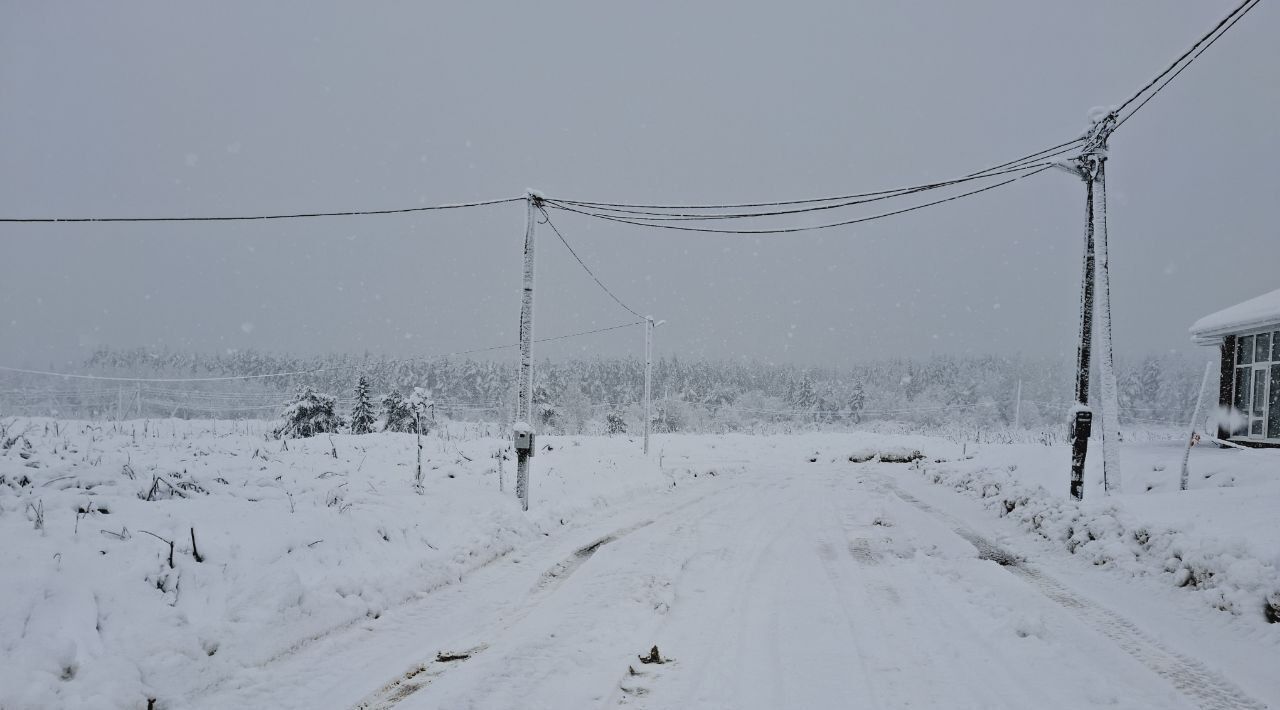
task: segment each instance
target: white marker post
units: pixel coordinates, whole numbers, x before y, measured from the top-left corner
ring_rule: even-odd
[[[1206,389],[1212,374],[1213,362],[1209,360],[1206,364],[1205,371],[1195,404],[1187,442],[1182,463],[1180,481],[1180,490],[1184,491],[1188,489],[1190,475],[1189,466],[1189,458],[1192,446],[1197,442],[1197,435],[1196,428],[1199,423]]]

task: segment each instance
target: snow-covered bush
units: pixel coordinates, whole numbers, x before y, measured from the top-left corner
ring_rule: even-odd
[[[335,413],[335,398],[330,395],[319,393],[309,386],[299,390],[294,400],[282,413],[283,422],[272,432],[276,438],[304,438],[326,433],[335,433],[342,424],[341,417]]]
[[[412,418],[413,430],[421,434],[425,434],[429,432],[434,421],[434,412],[435,404],[428,391],[420,387],[415,387],[406,404]]]
[[[558,429],[561,417],[559,408],[551,402],[549,394],[546,387],[539,385],[533,388],[533,405],[540,425],[543,430],[551,430]]]
[[[407,402],[398,392],[392,391],[383,396],[382,400],[383,414],[383,423],[382,430],[390,432],[412,433],[416,430],[413,414]]]

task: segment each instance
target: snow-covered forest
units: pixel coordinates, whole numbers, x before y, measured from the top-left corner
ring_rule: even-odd
[[[804,368],[786,364],[692,360],[674,357],[658,358],[654,365],[655,428],[663,432],[733,432],[763,422],[852,423],[887,419],[931,426],[946,424],[995,427],[1047,428],[1061,424],[1072,397],[1074,363],[1071,357],[963,356],[884,360],[838,368]],[[407,360],[351,355],[301,357],[246,351],[211,355],[143,349],[99,350],[87,359],[81,372],[110,377],[198,379],[223,377],[250,378],[210,382],[145,383],[52,379],[44,376],[6,373],[0,379],[0,412],[81,418],[148,417],[271,419],[280,413],[301,386],[334,397],[343,416],[351,414],[359,378],[366,377],[374,400],[394,391],[406,396],[419,386],[435,399],[437,413],[456,420],[509,420],[516,388],[516,369],[512,361],[471,359]],[[631,429],[640,423],[644,364],[638,359],[598,359],[539,362],[535,390],[542,429],[555,433],[600,433],[613,415]],[[1188,424],[1204,367],[1200,360],[1177,353],[1118,361],[1121,414],[1127,424]],[[301,373],[279,377],[262,377],[279,373]]]

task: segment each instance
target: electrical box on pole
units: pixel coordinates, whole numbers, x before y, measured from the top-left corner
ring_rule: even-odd
[[[519,330],[520,367],[519,376],[519,390],[513,440],[517,458],[516,493],[523,510],[529,510],[529,488],[530,460],[534,451],[534,435],[533,422],[535,418],[532,405],[533,367],[532,349],[533,341],[533,328],[535,245],[536,212],[542,205],[542,198],[530,190],[527,195],[527,207],[522,294]]]

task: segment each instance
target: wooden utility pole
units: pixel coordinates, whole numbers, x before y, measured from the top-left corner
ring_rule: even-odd
[[[519,374],[519,392],[513,438],[517,457],[516,493],[523,510],[529,510],[529,460],[534,450],[534,436],[532,402],[533,368],[532,364],[535,248],[536,212],[542,205],[542,198],[530,190],[527,194],[527,208],[522,295],[519,330],[520,369]]]

